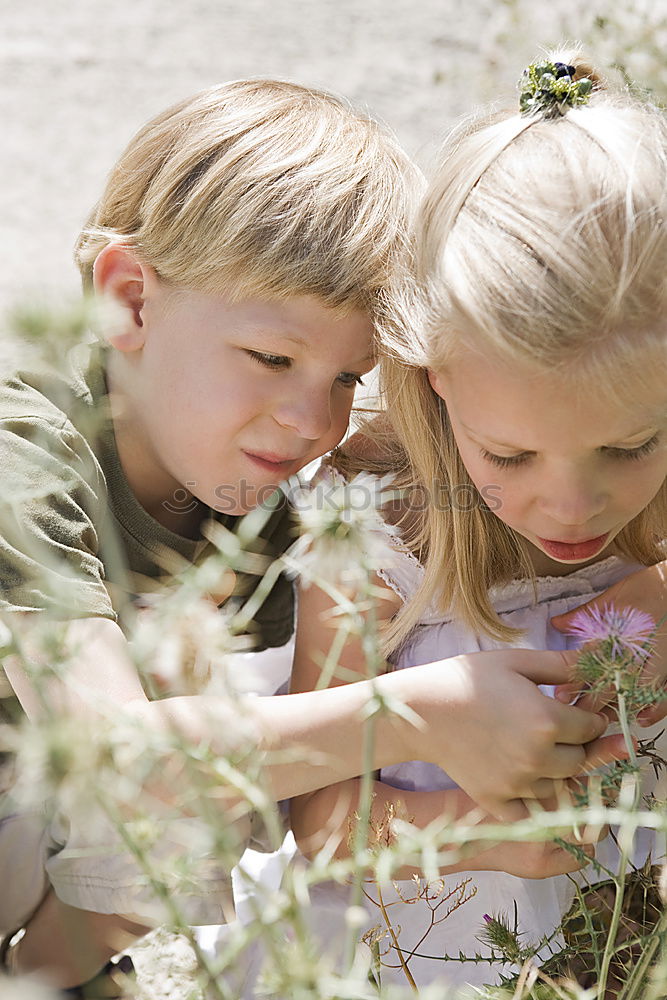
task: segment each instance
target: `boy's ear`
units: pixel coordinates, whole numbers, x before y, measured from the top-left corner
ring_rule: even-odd
[[[108,244],[98,255],[93,266],[93,281],[96,294],[110,299],[116,307],[120,307],[120,318],[107,335],[108,342],[119,351],[130,352],[141,349],[144,345],[145,337],[144,321],[142,315],[148,284],[155,278],[152,269],[142,265],[128,249],[116,244]]]

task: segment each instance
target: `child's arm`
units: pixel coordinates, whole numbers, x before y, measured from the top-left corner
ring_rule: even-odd
[[[508,665],[511,654],[530,655],[528,650],[450,658],[435,664],[399,670],[377,680],[378,687],[391,680],[421,683],[420,671],[428,671],[431,683],[431,713],[425,713],[427,725],[421,735],[423,753],[407,753],[401,760],[430,760],[446,768],[463,788],[481,791],[474,799],[495,815],[514,818],[506,800],[513,797],[509,789],[524,781],[526,797],[551,797],[554,782],[541,777],[566,778],[586,762],[583,747],[564,744],[573,738],[566,730],[593,721],[601,732],[600,720],[592,716],[563,716],[558,705],[541,693],[533,682]],[[312,690],[320,681],[320,664],[326,660],[336,633],[335,607],[331,599],[315,586],[302,589],[299,602],[299,618],[292,686],[294,692]],[[295,834],[303,849],[310,851],[316,839],[318,848],[331,835],[344,852],[348,827],[354,814],[359,785],[354,779],[301,797],[292,804],[292,818]],[[382,811],[392,802],[405,804],[420,826],[432,821],[450,807],[442,793],[403,793],[376,782],[374,809]],[[341,685],[365,673],[365,658],[359,640],[348,640],[338,658],[339,667],[330,684]],[[373,583],[383,595],[373,612],[377,622],[387,618],[396,610],[398,599],[377,579]],[[621,744],[616,739],[611,746],[598,744],[599,753],[610,759]],[[346,752],[343,733],[334,752]],[[528,778],[528,761],[539,768]],[[450,702],[441,696],[449,682]],[[448,741],[448,753],[441,753],[442,741]],[[380,716],[378,738],[384,716]],[[535,659],[550,655],[540,652]],[[491,810],[484,803],[493,802]]]
[[[106,619],[92,618],[71,622],[68,628],[70,648],[77,651],[68,663],[68,684],[53,679],[48,690],[37,691],[17,662],[8,658],[5,669],[28,715],[35,720],[50,712],[90,715],[90,696],[101,699],[106,711],[115,704],[141,713],[151,725],[163,726],[174,722],[195,739],[205,734],[223,752],[230,747],[228,734],[238,729],[238,707],[216,698],[216,704],[206,705],[203,698],[191,697],[149,703],[130,659],[125,638],[117,625]],[[333,783],[319,793],[296,800],[296,825],[301,827],[300,843],[305,852],[321,846],[323,833],[339,837],[338,853],[344,855],[349,816],[353,816],[360,783],[354,778],[333,784],[361,770],[361,708],[368,696],[365,684],[353,684],[344,689],[258,700],[274,717],[274,748],[290,747],[291,719],[304,712],[318,728],[318,737],[311,736],[305,766],[301,764],[303,753],[276,767],[272,777],[276,798],[316,786],[322,780]],[[528,878],[549,876],[581,867],[572,855],[552,843],[517,844],[497,844],[444,870],[502,870]],[[377,824],[381,822],[390,803],[421,827],[444,816],[456,821],[474,811],[474,822],[480,822],[479,812],[466,794],[459,790],[424,794],[401,792],[377,782],[373,808]],[[375,763],[396,763],[410,755],[411,747],[397,725],[393,753],[380,750]],[[180,756],[176,768],[167,774],[159,788],[151,787],[151,793],[177,798],[183,789],[179,788]],[[337,703],[330,697],[356,691],[363,693],[362,700]],[[261,713],[255,719],[259,741],[269,727]],[[221,801],[224,820],[235,803],[230,795]],[[327,805],[334,799],[342,801],[345,815]],[[414,869],[403,868],[396,876],[410,878]],[[300,717],[304,745],[309,741]],[[332,814],[340,831],[331,830]],[[323,754],[320,767],[312,755]],[[293,705],[294,714],[280,712]]]
[[[129,656],[127,642],[119,626],[110,619],[98,617],[83,618],[69,622],[62,638],[62,649],[66,656],[66,665],[62,673],[49,670],[40,671],[45,655],[39,649],[32,627],[39,624],[40,612],[26,614],[14,613],[13,629],[20,640],[26,658],[34,661],[39,674],[29,675],[16,656],[8,656],[1,660],[6,676],[29,719],[37,720],[63,713],[87,716],[97,701],[102,712],[105,705],[125,705],[138,701],[148,701],[136,669]]]
[[[372,767],[376,769],[412,759],[429,760],[443,767],[484,809],[500,818],[514,819],[527,814],[522,798],[550,797],[554,779],[567,777],[612,756],[622,741],[614,736],[597,742],[587,751],[580,745],[601,736],[607,721],[595,714],[555,702],[539,693],[536,683],[564,683],[569,675],[568,657],[560,653],[521,650],[480,653],[392,672],[373,682],[367,680],[322,691],[309,690],[275,698],[252,698],[238,702],[219,697],[188,696],[148,702],[121,630],[109,619],[92,618],[70,623],[73,654],[67,672],[82,686],[53,681],[48,703],[59,703],[64,713],[91,713],[94,708],[82,688],[112,708],[116,705],[143,717],[148,725],[159,729],[176,727],[188,741],[208,743],[213,751],[225,755],[235,732],[254,743],[264,759],[265,773],[275,799],[287,799],[359,775],[363,770],[363,717],[376,687],[386,698],[403,702],[424,721],[420,728],[393,714],[378,719]],[[6,662],[7,674],[29,717],[38,718],[45,712],[42,697],[16,663]]]
[[[395,841],[389,817],[395,816],[421,829],[431,824],[450,827],[456,823],[471,827],[493,823],[495,818],[483,813],[461,789],[427,792],[399,790],[376,780],[373,790],[369,836],[366,841],[370,847],[390,845]],[[360,779],[352,779],[337,786],[291,800],[292,828],[302,854],[312,859],[324,845],[337,858],[351,858],[361,784]],[[439,865],[439,875],[467,871],[503,871],[522,878],[546,878],[579,870],[588,863],[554,841],[539,842],[522,840],[496,842],[472,841],[459,849],[456,863]],[[565,830],[562,838],[576,844],[589,859],[595,854],[593,840],[585,840],[592,832],[587,830],[583,837],[577,840]],[[406,880],[423,873],[418,864],[405,863],[393,871],[392,877]],[[605,833],[598,829],[591,834],[598,839]],[[446,852],[449,845],[442,843],[440,850]]]
[[[667,717],[667,622],[667,560],[655,565],[638,571],[624,578],[595,599],[568,613],[552,618],[552,624],[560,631],[567,633],[572,616],[582,608],[603,607],[611,604],[618,608],[633,607],[650,614],[659,626],[656,638],[656,651],[647,664],[646,671],[647,680],[654,682],[665,692],[665,700],[640,713],[637,720],[641,726],[649,726]],[[599,710],[606,704],[602,695],[582,697],[578,703],[581,707]],[[580,687],[573,685],[566,685],[558,690],[557,697],[567,703],[576,695]],[[615,692],[610,691],[608,702],[615,698]]]

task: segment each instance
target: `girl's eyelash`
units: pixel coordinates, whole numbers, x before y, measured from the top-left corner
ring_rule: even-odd
[[[515,456],[501,456],[490,452],[485,449],[481,449],[481,453],[484,459],[501,468],[517,467],[528,461],[531,456],[530,452],[521,453]]]
[[[605,449],[606,454],[612,457],[627,460],[638,460],[648,455],[654,451],[658,444],[659,440],[659,434],[656,434],[637,448],[618,448],[610,447]]]
[[[603,451],[606,456],[623,460],[639,460],[653,452],[659,443],[659,435],[657,434],[643,444],[635,448],[628,448],[604,447]],[[481,453],[484,459],[501,468],[517,467],[531,459],[532,452],[526,452],[513,456],[499,456],[482,448]]]

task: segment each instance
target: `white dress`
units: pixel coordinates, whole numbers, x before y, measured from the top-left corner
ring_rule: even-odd
[[[552,933],[574,898],[573,882],[566,876],[537,880],[522,879],[503,872],[458,872],[427,888],[429,899],[417,898],[414,884],[408,881],[382,885],[382,897],[411,973],[419,987],[435,982],[470,986],[495,983],[518,970],[508,965],[441,960],[445,956],[490,954],[479,938],[485,925],[484,915],[507,914],[513,923],[516,909],[522,947]],[[550,619],[593,598],[638,567],[614,557],[563,577],[538,578],[535,591],[532,582],[520,581],[492,590],[492,600],[502,622],[525,633],[511,645],[537,650],[570,648],[576,644],[551,626]],[[449,616],[430,608],[394,660],[397,669],[471,652],[503,647],[500,642],[476,633]],[[345,939],[345,913],[350,900],[348,887],[324,882],[311,890],[311,910],[304,918],[335,966]],[[296,862],[293,842],[289,839],[282,852],[267,858],[248,852],[243,864],[248,874],[247,882],[236,873],[240,919],[250,920],[261,908],[261,885],[278,887],[280,867]],[[381,770],[381,780],[397,788],[428,791],[458,787],[438,766],[415,760]],[[411,553],[400,547],[391,558],[391,566],[378,574],[405,602],[417,591],[424,570]],[[382,956],[381,984],[408,984],[387,935],[379,943]],[[632,860],[641,865],[650,851],[655,859],[665,854],[649,831],[639,831]],[[366,899],[367,923],[359,929],[359,939],[371,928],[384,926],[380,907]],[[252,981],[261,961],[257,955],[236,989],[244,997],[254,997]],[[613,870],[618,855],[610,838],[598,847],[598,860]],[[642,739],[657,734],[663,726],[641,730]],[[370,897],[378,898],[372,884],[365,885]],[[600,880],[591,871],[587,872],[593,882]],[[553,949],[558,950],[558,939],[552,940]],[[548,947],[539,953],[545,957],[550,953]]]
[[[442,956],[490,954],[479,938],[485,926],[484,915],[506,914],[513,924],[516,911],[522,946],[539,942],[544,935],[550,936],[574,898],[573,882],[566,876],[537,880],[522,879],[503,872],[460,872],[443,878],[444,887],[432,885],[432,900],[415,899],[417,894],[411,882],[399,882],[382,886],[382,900],[395,928],[401,928],[397,939],[406,959],[414,948],[418,953],[409,958],[408,967],[418,986],[441,980],[453,984],[479,985],[499,982],[501,972],[506,975],[519,971],[509,966],[442,961]],[[538,578],[535,590],[531,581],[518,581],[492,590],[492,602],[504,624],[523,631],[523,636],[510,645],[537,650],[574,648],[576,642],[554,629],[549,620],[593,598],[638,567],[614,557],[562,577]],[[450,616],[431,608],[395,658],[395,669],[482,650],[502,648],[502,643],[474,632]],[[446,773],[431,763],[412,761],[381,770],[381,780],[397,788],[428,791],[458,787]],[[390,567],[379,574],[405,602],[414,594],[423,577],[423,568],[409,551],[399,550]],[[323,886],[313,891],[313,900],[321,915],[326,940],[332,935],[332,910],[337,908],[339,921],[346,901],[345,891],[336,886]],[[381,978],[383,984],[408,982],[387,937],[380,942],[380,949],[389,949],[382,959]],[[635,843],[633,862],[641,865],[650,852],[655,858],[664,856],[664,843],[657,844],[651,831],[640,831]],[[608,868],[614,870],[619,855],[610,837],[598,846],[597,859]],[[368,902],[366,907],[373,922],[382,927],[381,909]],[[663,726],[641,730],[641,739],[657,735]],[[463,898],[463,902],[439,923],[432,923]],[[648,791],[653,773],[649,771],[644,778],[644,792]],[[600,881],[590,869],[581,880]],[[370,896],[378,897],[372,886],[366,886]],[[551,944],[558,951],[558,939]],[[548,947],[539,953],[547,957]]]

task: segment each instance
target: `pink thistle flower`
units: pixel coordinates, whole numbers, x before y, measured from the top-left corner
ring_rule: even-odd
[[[584,643],[592,642],[611,641],[611,654],[614,659],[621,659],[628,654],[637,661],[642,662],[650,655],[651,649],[647,648],[656,633],[656,623],[650,615],[636,608],[617,608],[613,605],[583,609],[574,615],[567,631]]]

